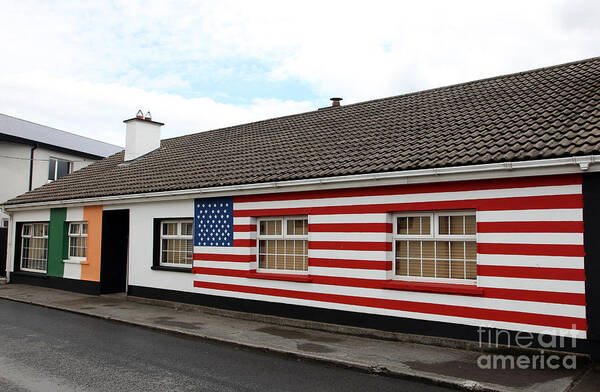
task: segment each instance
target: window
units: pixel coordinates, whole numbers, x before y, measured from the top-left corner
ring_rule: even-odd
[[[31,224],[24,224],[22,227],[21,237],[22,241],[20,270],[35,272],[40,272],[45,273],[47,269],[48,243],[48,223],[33,223]]]
[[[160,239],[161,248],[160,249],[160,266],[183,267],[188,268],[192,266],[193,260],[193,220],[165,220],[161,222]]]
[[[49,158],[49,164],[48,181],[56,180],[70,173],[72,168],[72,162],[55,158]]]
[[[267,218],[258,220],[258,269],[276,272],[284,271],[287,273],[300,273],[308,271],[308,219],[304,217],[288,217],[286,218]]]
[[[87,230],[88,226],[87,222],[74,222],[69,224],[69,229],[68,233],[69,241],[69,258],[86,258],[87,244]]]
[[[8,226],[9,220],[7,219],[2,219],[1,227],[3,228],[7,228]]]
[[[476,239],[476,220],[474,211],[468,212],[443,212],[404,214],[395,216],[394,228],[395,246],[395,254],[394,271],[396,276],[409,279],[413,278],[424,280],[454,279],[469,280],[476,279],[477,262]]]

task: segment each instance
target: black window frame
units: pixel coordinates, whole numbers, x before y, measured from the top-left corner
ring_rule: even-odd
[[[153,257],[151,269],[154,270],[169,271],[173,272],[192,273],[193,263],[188,267],[177,267],[165,266],[160,264],[160,252],[161,230],[162,222],[172,220],[190,220],[194,223],[194,218],[189,216],[185,217],[173,217],[153,218]],[[192,236],[192,242],[194,237]]]

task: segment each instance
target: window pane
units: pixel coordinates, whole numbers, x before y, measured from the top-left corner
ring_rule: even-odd
[[[419,241],[410,241],[409,244],[409,258],[414,259],[412,258],[420,259],[421,257],[421,242]]]
[[[435,257],[434,241],[423,241],[422,244],[422,255],[423,259],[432,259],[432,261]]]
[[[447,216],[439,216],[439,234],[446,235],[444,234],[449,234],[449,217]]]
[[[30,270],[38,272],[46,272],[47,262],[48,239],[43,237],[33,238],[26,237],[22,239],[21,259],[20,261],[22,270]],[[33,225],[25,225],[30,228],[30,234]],[[41,228],[45,225],[40,224]]]
[[[430,235],[431,233],[431,224],[430,217],[426,216],[422,216],[424,217],[421,217],[421,222],[422,234],[425,235]]]
[[[49,160],[48,181],[49,180],[55,180],[56,178],[55,179],[56,160],[52,159]]]
[[[421,276],[421,241],[410,241],[408,245],[409,245],[408,254],[409,252],[409,259],[408,263],[409,267],[409,276]]]
[[[293,220],[288,220],[287,223],[287,235],[307,235],[308,233],[308,220],[306,219],[297,219]]]
[[[70,162],[66,161],[62,161],[61,160],[57,161],[57,179],[67,175],[70,171]]]
[[[408,218],[404,217],[399,217],[397,220],[397,234],[407,234],[408,232]]]
[[[455,260],[451,261],[451,278],[458,279],[464,279],[465,277],[465,263],[462,261],[453,261]]]
[[[83,223],[82,226],[82,234],[87,235],[87,231],[88,225],[87,223]]]
[[[469,241],[465,242],[465,255],[467,260],[477,261],[476,260],[477,255],[476,246],[476,242],[474,241]]]
[[[435,243],[436,253],[436,277],[441,278],[449,278],[449,252],[450,254],[449,246],[449,242],[445,241],[438,241]]]
[[[407,259],[403,258],[399,258],[401,259],[396,259],[396,273],[397,275],[406,276],[408,275],[407,265],[408,265]]]
[[[267,220],[269,221],[264,221],[265,225],[265,229],[263,233],[260,234],[269,235],[281,235],[282,233],[282,220]]]
[[[466,279],[476,279],[477,273],[477,266],[476,262],[468,261],[466,263]]]
[[[464,221],[464,217],[462,216],[450,216],[450,234],[453,235],[460,235],[464,234],[464,229],[463,225]]]
[[[43,233],[44,237],[47,237],[48,235],[48,229],[49,225],[48,224],[44,224],[43,227]]]
[[[452,241],[450,244],[450,251],[451,259],[454,260],[464,260],[464,242],[460,241]]]
[[[69,229],[69,233],[71,234],[75,234],[75,235],[80,233],[80,225],[75,223],[71,223]]]
[[[266,233],[266,222],[264,221],[260,221],[259,224],[259,234],[261,235],[265,235]]]
[[[421,222],[420,217],[409,217],[408,220],[408,234],[411,235],[419,235],[421,234],[421,230],[420,223]]]
[[[396,257],[399,258],[407,258],[408,256],[408,241],[396,241]]]
[[[177,223],[173,222],[167,222],[163,223],[163,235],[177,235]]]
[[[31,225],[23,225],[22,230],[22,236],[27,236],[31,235]]]
[[[275,235],[281,235],[282,233],[282,221],[280,220],[276,220],[278,221],[274,221],[275,225]]]
[[[301,220],[295,220],[296,230],[296,234],[301,235],[308,235],[308,219],[303,219]]]
[[[181,225],[181,234],[184,235],[189,236],[193,235],[193,224],[190,222],[183,222]]]
[[[305,271],[308,267],[307,260],[308,252],[306,240],[259,240],[259,253],[258,258],[259,268],[296,271]]]
[[[264,254],[259,254],[259,260],[258,264],[259,268],[267,268],[266,265],[266,255]]]
[[[476,233],[476,219],[475,215],[467,215],[469,216],[465,216],[465,234],[470,235],[475,235]]]
[[[36,237],[43,237],[43,224],[35,224],[34,227],[34,231],[33,235]]]

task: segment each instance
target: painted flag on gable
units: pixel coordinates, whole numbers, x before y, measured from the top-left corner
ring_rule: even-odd
[[[201,198],[195,199],[194,234],[194,246],[208,246],[233,247],[233,197],[219,197],[217,198]]]

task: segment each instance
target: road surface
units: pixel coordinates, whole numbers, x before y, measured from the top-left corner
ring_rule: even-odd
[[[170,335],[133,326],[0,299],[0,391],[7,391],[199,391],[362,391],[417,391],[422,392],[449,391],[447,389],[389,377],[367,374],[356,371],[254,350],[249,350],[215,342]]]

